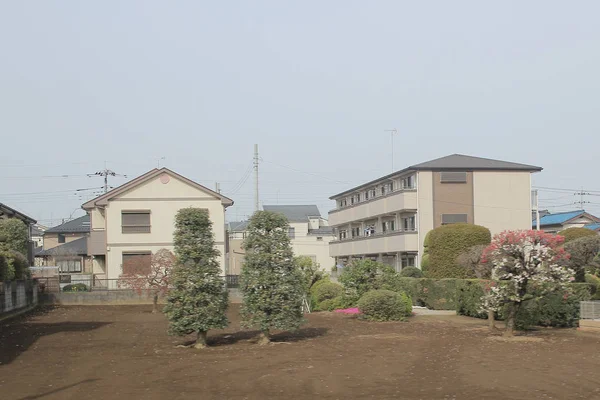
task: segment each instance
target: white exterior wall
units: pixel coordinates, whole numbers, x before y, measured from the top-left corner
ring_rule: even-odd
[[[493,235],[506,230],[531,230],[531,172],[511,172],[475,171],[473,175],[474,215],[474,223],[488,228]]]
[[[335,262],[334,258],[329,256],[329,242],[335,237],[332,235],[308,235],[309,222],[304,222],[302,223],[290,223],[290,227],[295,229],[295,238],[291,240],[291,245],[295,256],[315,256],[317,261],[323,270],[328,271],[334,266]],[[317,237],[322,237],[323,241],[317,241]]]
[[[430,171],[420,171],[417,175],[417,194],[418,200],[417,223],[419,254],[417,261],[416,266],[420,268],[421,257],[424,249],[423,245],[426,234],[434,228],[433,201],[433,173]]]
[[[164,185],[158,177],[146,183],[134,188],[115,199],[110,200],[105,209],[107,239],[106,268],[107,278],[112,279],[118,278],[121,273],[122,257],[123,252],[148,251],[155,252],[160,249],[165,248],[173,251],[173,242],[174,222],[176,214],[180,209],[188,207],[204,208],[208,210],[211,221],[217,249],[220,253],[219,261],[224,275],[225,271],[224,255],[225,249],[224,208],[219,199],[171,176],[170,181]],[[121,214],[122,210],[150,210],[151,233],[122,233],[121,222]],[[94,214],[92,220],[96,219]]]

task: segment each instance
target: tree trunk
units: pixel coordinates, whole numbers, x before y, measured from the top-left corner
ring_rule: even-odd
[[[156,313],[158,312],[158,308],[157,304],[158,300],[158,294],[154,294],[153,301],[153,306],[152,313]]]
[[[514,302],[510,304],[508,308],[508,312],[506,320],[506,329],[504,332],[503,336],[507,337],[511,337],[514,336],[515,330],[515,320],[518,310],[520,303],[519,303]]]
[[[495,325],[495,318],[494,311],[492,310],[488,310],[488,324],[490,331],[495,332],[497,329]]]
[[[207,343],[206,340],[207,336],[207,332],[205,331],[198,331],[197,335],[197,339],[193,347],[197,349],[203,349],[207,347]]]
[[[258,343],[260,345],[268,345],[270,342],[270,336],[269,331],[267,328],[260,333]]]

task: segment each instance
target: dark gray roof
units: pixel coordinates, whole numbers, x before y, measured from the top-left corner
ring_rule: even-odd
[[[37,221],[30,217],[6,205],[2,203],[0,203],[0,216],[5,215],[9,217],[12,217],[17,218],[27,223],[28,224],[33,224],[37,222]]]
[[[249,223],[249,221],[233,221],[235,222],[230,222],[226,225],[226,229],[231,232],[236,231],[241,232],[239,231],[244,231],[246,230]]]
[[[418,164],[409,167],[409,169],[420,170],[447,170],[451,169],[462,170],[492,170],[513,171],[517,170],[526,171],[542,171],[541,167],[497,160],[490,159],[457,154],[447,156]]]
[[[351,193],[357,190],[360,190],[394,177],[400,174],[411,171],[485,171],[521,171],[538,172],[542,170],[542,167],[490,159],[457,154],[451,155],[414,165],[408,167],[345,191],[330,197],[332,200]]]
[[[69,233],[90,232],[90,219],[88,214],[54,227],[48,229],[44,233]]]
[[[35,256],[45,256],[68,255],[87,255],[87,237],[83,237],[47,250],[42,251]]]
[[[311,235],[333,235],[333,227],[325,226],[317,229],[315,229],[309,230],[308,234]]]
[[[43,236],[44,230],[40,228],[37,224],[34,224],[31,229],[31,235],[34,236]]]
[[[283,214],[287,218],[289,222],[308,222],[309,217],[321,217],[318,207],[315,205],[264,205],[262,210]]]

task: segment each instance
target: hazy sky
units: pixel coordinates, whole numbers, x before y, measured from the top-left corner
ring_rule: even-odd
[[[253,209],[253,177],[243,180],[251,162],[254,142],[260,144],[262,204],[317,204],[324,214],[333,206],[329,196],[392,171],[389,128],[399,129],[394,148],[397,168],[454,153],[459,153],[538,165],[546,169],[533,177],[535,186],[596,191],[597,196],[586,196],[586,209],[600,214],[600,185],[597,154],[600,143],[600,4],[596,1],[506,1],[493,3],[478,1],[244,1],[0,1],[0,130],[2,149],[0,163],[0,200],[39,219],[44,225],[59,223],[59,219],[83,214],[79,207],[94,191],[80,197],[74,189],[101,187],[101,178],[84,176],[107,167],[133,178],[156,166],[162,156],[164,165],[213,189],[215,180],[237,204],[226,211],[230,220],[245,218]],[[542,191],[542,204],[556,211],[575,208],[573,191]],[[112,186],[127,181],[123,178],[111,178]]]

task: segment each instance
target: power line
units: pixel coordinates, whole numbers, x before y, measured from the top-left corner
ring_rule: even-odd
[[[104,179],[104,183],[103,190],[104,188],[104,193],[107,193],[109,188],[108,181],[108,176],[112,176],[114,177],[118,176],[122,177],[127,178],[127,176],[122,174],[119,174],[111,170],[106,168],[106,165],[104,169],[99,171],[92,174],[88,174],[86,175],[90,177],[97,176],[102,176]]]

